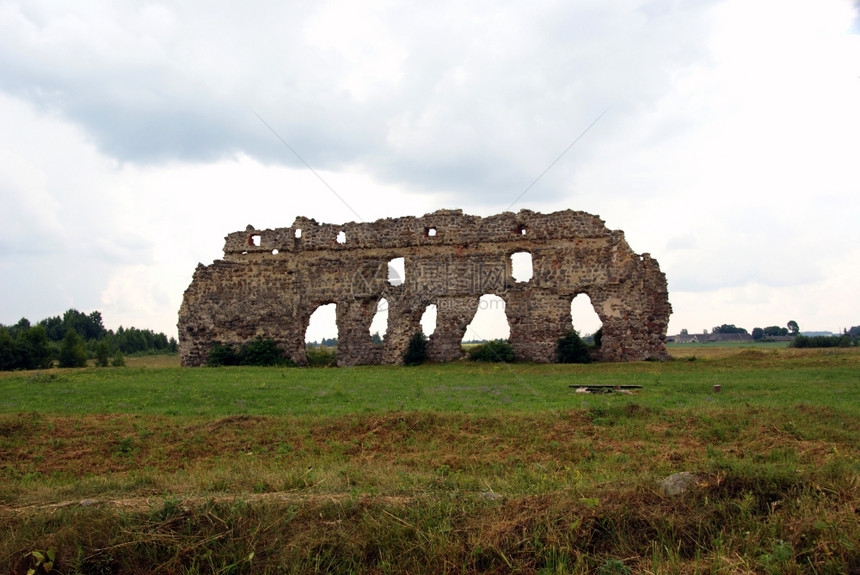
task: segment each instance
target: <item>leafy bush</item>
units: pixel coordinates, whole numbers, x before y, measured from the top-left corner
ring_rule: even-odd
[[[125,367],[125,361],[123,353],[119,350],[117,350],[111,362],[111,367]]]
[[[278,346],[273,339],[257,338],[244,344],[239,353],[238,361],[239,365],[258,366],[266,366],[281,365],[287,361],[282,350]]]
[[[592,361],[588,347],[574,330],[570,330],[562,337],[557,340],[557,346],[556,350],[557,360],[560,363],[589,363]],[[595,333],[595,345],[600,338]]]
[[[307,365],[313,367],[335,367],[337,364],[336,349],[330,347],[319,345],[312,345],[308,344],[306,348]]]
[[[798,348],[818,348],[845,347],[854,346],[858,343],[856,338],[853,338],[846,334],[839,336],[809,336],[797,335],[789,345],[789,347]]]
[[[513,349],[509,342],[505,340],[498,339],[481,344],[468,351],[468,359],[472,361],[513,363],[515,360],[515,354]]]
[[[216,343],[210,349],[206,361],[206,365],[212,367],[239,365],[239,356],[231,344],[226,344]]]
[[[426,361],[427,357],[427,353],[426,349],[427,345],[427,337],[421,332],[416,332],[411,338],[407,349],[404,355],[404,365],[410,366],[419,365]]]
[[[245,343],[238,351],[230,344],[216,343],[210,348],[205,364],[210,367],[231,366],[242,365],[253,366],[294,365],[296,364],[286,357],[274,340],[260,337]]]

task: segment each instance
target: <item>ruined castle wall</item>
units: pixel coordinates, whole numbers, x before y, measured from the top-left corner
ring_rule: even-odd
[[[570,302],[578,293],[588,294],[604,326],[600,359],[619,361],[666,357],[665,337],[670,311],[665,277],[649,254],[633,254],[620,231],[608,230],[600,218],[583,212],[565,211],[545,215],[525,210],[482,218],[463,214],[458,210],[442,210],[420,217],[385,219],[370,223],[324,224],[300,216],[289,229],[235,231],[225,238],[224,259],[196,269],[179,313],[180,354],[183,365],[201,365],[213,343],[243,343],[258,336],[275,340],[299,365],[306,361],[304,339],[310,316],[320,305],[337,304],[338,365],[399,363],[412,334],[420,330],[420,318],[429,304],[437,305],[437,326],[428,343],[428,356],[440,362],[460,358],[460,342],[477,309],[481,294],[496,294],[504,300],[511,331],[510,341],[520,359],[547,363],[554,360],[556,340],[571,328]],[[388,329],[382,347],[372,346],[369,329],[378,301],[384,297],[389,305]],[[532,255],[533,276],[528,282],[516,282],[511,274],[511,254],[526,251]],[[388,262],[401,256],[405,262],[405,281],[399,286],[388,282]]]

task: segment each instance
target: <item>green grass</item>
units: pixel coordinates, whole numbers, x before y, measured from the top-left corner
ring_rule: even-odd
[[[791,354],[786,351],[743,350],[733,355],[693,361],[679,360],[661,363],[562,365],[453,363],[412,367],[374,366],[334,369],[233,367],[191,369],[134,367],[114,369],[53,370],[7,374],[0,379],[0,413],[31,412],[67,414],[125,413],[215,417],[239,414],[266,415],[331,415],[394,411],[424,411],[486,413],[498,410],[537,411],[626,404],[630,399],[624,395],[580,396],[569,385],[642,385],[635,401],[647,407],[727,407],[754,402],[762,407],[797,403],[860,410],[860,373],[856,353],[841,351]],[[712,393],[714,384],[722,386],[719,394]]]
[[[860,569],[860,359],[858,351],[708,347],[664,363],[554,365],[461,363],[403,368],[377,366],[346,369],[233,368],[186,369],[142,360],[123,369],[54,370],[0,375],[0,572],[23,572],[35,566],[32,551],[56,550],[58,572],[282,573],[853,573]],[[666,496],[657,482],[679,470],[696,473],[699,485],[683,496]],[[637,394],[581,395],[569,385],[642,384]]]

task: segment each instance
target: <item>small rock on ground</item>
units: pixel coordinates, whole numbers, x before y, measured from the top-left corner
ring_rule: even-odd
[[[695,487],[698,483],[699,479],[696,474],[689,472],[681,472],[670,475],[658,483],[665,493],[670,496],[677,496],[686,493],[691,487]]]

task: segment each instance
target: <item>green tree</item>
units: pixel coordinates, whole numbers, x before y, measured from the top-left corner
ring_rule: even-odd
[[[63,320],[59,316],[55,316],[44,319],[38,323],[45,327],[49,340],[55,342],[60,342],[65,334],[65,329],[63,325]]]
[[[63,315],[45,318],[33,326],[27,318],[21,318],[14,326],[5,327],[13,343],[3,339],[5,359],[0,360],[0,365],[15,365],[5,369],[31,369],[50,366],[51,360],[57,358],[59,344],[69,330],[76,331],[83,340],[89,357],[97,355],[99,342],[106,341],[110,350],[119,350],[125,353],[175,353],[178,349],[178,343],[174,337],[169,338],[163,333],[156,333],[150,330],[141,330],[133,327],[126,329],[120,326],[116,333],[104,328],[101,312],[96,311],[86,314],[74,309],[69,309]],[[9,358],[14,354],[14,360]]]
[[[797,322],[793,320],[791,320],[787,323],[787,327],[790,334],[791,335],[795,336],[799,334],[799,327]]]
[[[738,327],[733,324],[723,324],[720,326],[712,328],[712,333],[717,334],[745,334],[747,333],[746,329]]]
[[[595,349],[596,348],[600,348],[602,343],[603,330],[602,326],[592,335],[593,339]]]
[[[98,342],[96,349],[96,365],[100,367],[107,367],[109,363],[109,354],[110,352],[108,344],[104,339]]]
[[[59,367],[86,367],[87,355],[84,341],[75,329],[69,329],[63,339],[60,350],[59,357]]]
[[[27,318],[22,317],[17,323],[9,328],[10,334],[13,339],[17,339],[19,334],[26,331],[30,329],[31,325]]]
[[[787,328],[773,325],[763,328],[763,332],[765,336],[769,337],[782,336],[788,335],[788,331]]]
[[[574,330],[570,330],[561,338],[557,339],[557,347],[556,352],[558,363],[590,363],[591,359],[588,347]]]
[[[765,334],[763,329],[759,327],[757,327],[752,330],[752,338],[755,340],[759,340],[763,339]]]
[[[17,346],[15,341],[10,334],[8,329],[6,327],[0,326],[0,370],[5,371],[17,369]]]
[[[22,369],[39,369],[51,367],[51,352],[46,331],[42,325],[37,325],[19,334],[17,343],[22,364]]]
[[[427,337],[421,332],[416,332],[411,338],[404,356],[404,365],[410,366],[419,365],[428,359],[426,350],[427,344]]]
[[[10,328],[0,326],[0,370],[31,369],[47,368],[51,366],[51,348],[44,327],[40,325],[30,327],[29,321],[23,319]]]
[[[62,322],[65,330],[74,329],[85,340],[98,339],[102,337],[106,334],[100,311],[94,311],[89,314],[85,314],[75,309],[69,309],[64,313]]]
[[[117,350],[111,362],[111,367],[125,367],[125,361],[123,353],[119,350]]]

